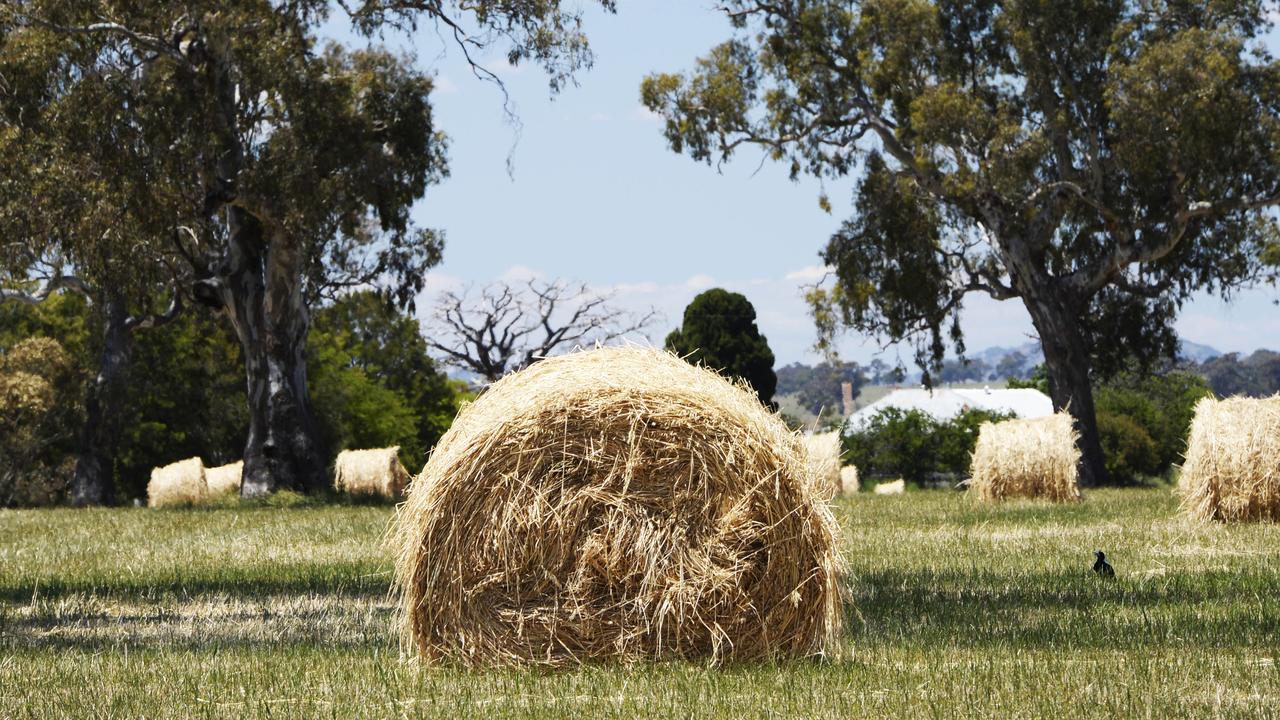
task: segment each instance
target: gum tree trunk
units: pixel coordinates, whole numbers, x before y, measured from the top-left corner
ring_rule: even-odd
[[[1091,381],[1091,358],[1079,320],[1081,310],[1047,293],[1024,295],[1024,303],[1030,314],[1041,341],[1048,373],[1050,392],[1055,411],[1069,411],[1080,434],[1079,446],[1081,453],[1079,468],[1079,481],[1082,486],[1089,487],[1105,484],[1108,479],[1098,428]]]
[[[114,503],[114,454],[117,437],[117,422],[126,394],[125,382],[132,351],[132,340],[128,325],[128,312],[123,297],[108,295],[103,308],[103,349],[98,373],[88,388],[86,399],[86,417],[81,432],[79,453],[77,458],[72,486],[72,503],[77,506],[109,505]]]
[[[242,497],[255,497],[281,490],[313,492],[327,485],[315,422],[308,393],[305,353],[309,314],[302,295],[301,249],[282,235],[267,240],[262,224],[244,210],[232,206],[229,210],[230,250],[217,285],[223,306],[228,312],[244,352],[251,424],[244,453]]]

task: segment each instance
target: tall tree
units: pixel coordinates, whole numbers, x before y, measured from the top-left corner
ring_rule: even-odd
[[[742,379],[751,385],[764,405],[774,409],[773,397],[777,386],[777,377],[773,368],[775,357],[756,324],[756,310],[744,295],[716,288],[699,293],[684,310],[682,326],[668,334],[665,343],[666,348],[695,364],[702,365],[728,376]]]
[[[252,496],[283,488],[310,490],[326,484],[316,426],[307,389],[305,354],[310,304],[336,288],[375,284],[402,305],[411,305],[427,268],[439,261],[443,238],[410,223],[409,209],[445,172],[443,135],[435,128],[429,98],[433,80],[404,60],[379,49],[347,50],[333,43],[319,49],[316,34],[335,7],[368,36],[427,23],[446,30],[466,55],[496,44],[505,47],[509,62],[535,61],[548,70],[554,90],[591,59],[577,12],[562,9],[559,0],[459,2],[381,0],[333,4],[320,0],[272,4],[257,0],[122,3],[103,0],[32,0],[7,3],[0,11],[6,58],[32,76],[63,71],[66,81],[49,85],[22,117],[36,115],[98,77],[127,78],[132,82],[106,86],[94,108],[103,127],[91,136],[108,152],[114,135],[129,129],[165,152],[156,176],[178,192],[166,197],[176,225],[175,246],[195,276],[194,298],[227,314],[244,349],[250,413],[242,493]]]
[[[830,179],[856,174],[855,215],[831,238],[821,256],[834,269],[835,283],[811,296],[824,338],[844,326],[916,343],[917,360],[926,369],[939,369],[949,339],[963,353],[960,311],[970,292],[1023,302],[1043,344],[1054,406],[1071,412],[1082,435],[1081,481],[1091,485],[1105,479],[1090,377],[1121,367],[1123,357],[1149,359],[1176,351],[1172,322],[1180,305],[1196,290],[1227,292],[1252,278],[1277,225],[1267,209],[1280,203],[1280,67],[1258,41],[1267,28],[1264,3],[1251,0],[1200,2],[1137,0],[727,0],[721,5],[738,34],[699,61],[692,75],[651,75],[642,86],[644,103],[666,118],[666,135],[673,149],[704,161],[724,161],[743,145],[759,145],[773,158],[789,162],[793,178],[804,173]]]
[[[162,200],[169,188],[156,180],[157,152],[133,120],[131,105],[119,110],[101,105],[116,92],[131,98],[138,79],[108,74],[81,77],[76,63],[31,62],[39,46],[21,32],[13,32],[0,45],[0,141],[0,162],[7,170],[0,178],[0,232],[7,240],[0,252],[0,300],[41,303],[61,291],[78,293],[91,302],[99,330],[95,342],[99,362],[87,390],[71,497],[76,505],[108,504],[113,500],[112,470],[134,333],[171,321],[183,308],[168,234],[175,231],[173,214]],[[68,52],[83,61],[86,49],[76,48]]]

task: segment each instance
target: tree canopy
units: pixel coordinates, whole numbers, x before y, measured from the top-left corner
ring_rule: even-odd
[[[684,310],[682,326],[667,334],[665,347],[695,364],[701,365],[730,377],[742,378],[754,389],[763,404],[772,408],[778,380],[773,368],[775,358],[766,338],[757,327],[755,309],[744,295],[716,288],[698,294]]]
[[[834,282],[810,296],[824,341],[843,327],[914,342],[921,367],[938,370],[949,345],[963,354],[962,303],[970,293],[1023,301],[1044,346],[1055,407],[1071,409],[1083,434],[1083,482],[1105,480],[1089,378],[1120,369],[1130,357],[1148,361],[1176,352],[1171,324],[1181,304],[1199,289],[1225,293],[1255,278],[1260,259],[1277,240],[1276,218],[1267,210],[1280,202],[1280,67],[1258,40],[1268,27],[1263,4],[1252,0],[1177,2],[1138,0],[862,0],[728,0],[721,5],[736,31],[735,38],[713,49],[689,75],[655,75],[644,80],[644,103],[666,119],[665,134],[674,150],[708,162],[723,161],[750,144],[801,173],[833,180],[852,175],[855,213],[828,241],[821,256],[834,271]]]
[[[377,45],[355,49],[318,39],[326,22],[342,19],[369,38],[432,26],[459,48],[479,75],[502,82],[472,59],[472,53],[497,46],[512,64],[528,61],[545,68],[554,92],[592,60],[578,10],[563,7],[560,0],[401,1],[263,3],[258,0],[159,2],[25,0],[0,6],[0,156],[14,171],[0,186],[0,230],[16,229],[0,260],[11,277],[24,280],[35,263],[51,257],[50,287],[65,283],[64,265],[86,273],[92,253],[106,254],[144,279],[178,267],[194,299],[227,314],[243,349],[250,409],[242,492],[250,496],[282,488],[310,490],[324,486],[321,441],[308,394],[306,363],[310,307],[352,288],[376,287],[402,307],[411,307],[429,268],[440,261],[443,237],[412,222],[409,209],[447,174],[445,138],[432,117],[432,75]],[[39,203],[24,203],[21,190],[34,187],[50,191]],[[117,367],[128,361],[126,338],[111,355]]]

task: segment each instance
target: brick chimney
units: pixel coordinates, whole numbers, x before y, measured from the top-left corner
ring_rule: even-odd
[[[846,418],[854,412],[854,399],[852,389],[852,383],[847,381],[841,383],[843,414]]]

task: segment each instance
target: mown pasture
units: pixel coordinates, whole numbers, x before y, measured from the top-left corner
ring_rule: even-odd
[[[992,508],[941,490],[883,497],[864,494],[835,501],[849,573],[846,640],[836,655],[823,660],[715,668],[695,663],[591,667],[561,672],[422,667],[399,656],[395,602],[388,596],[392,561],[381,544],[393,508],[375,505],[230,506],[199,510],[0,510],[0,718],[553,717],[1276,717],[1280,710],[1280,527],[1272,525],[1201,525],[1182,520],[1167,488],[1088,491],[1082,505],[1014,503]],[[1089,573],[1094,549],[1105,549],[1119,576],[1109,583]]]

